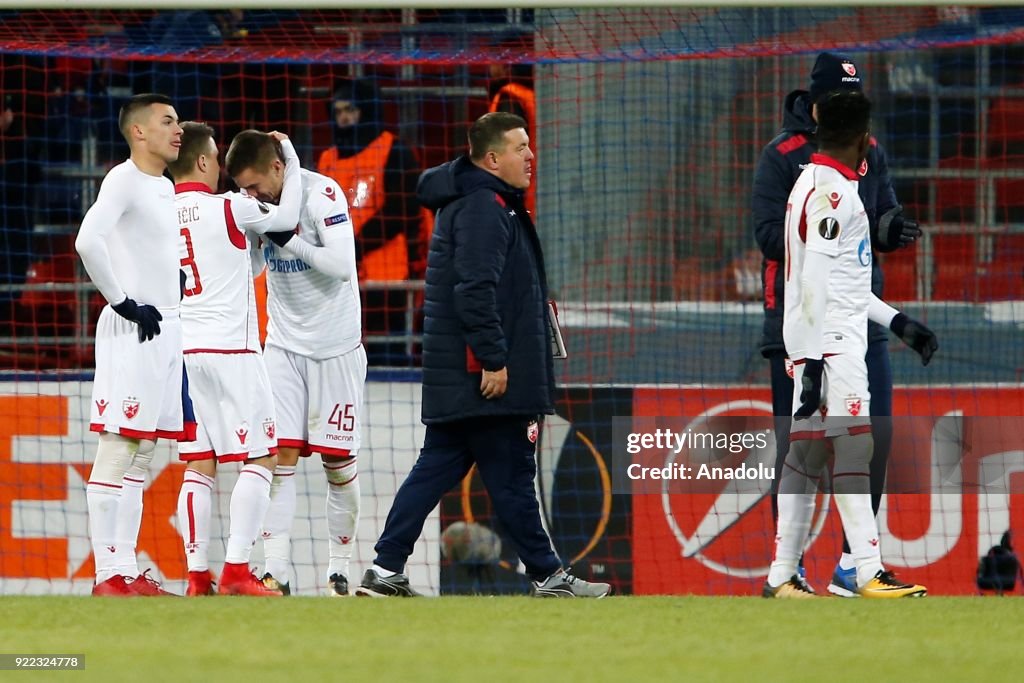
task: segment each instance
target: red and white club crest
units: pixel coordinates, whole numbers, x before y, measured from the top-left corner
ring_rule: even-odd
[[[856,69],[855,65],[849,62],[843,62],[842,65],[843,70],[850,76],[856,76]]]
[[[539,425],[537,421],[530,421],[527,427],[527,436],[528,440],[532,443],[536,443],[538,439],[539,435]]]
[[[862,177],[866,176],[868,172],[868,163],[866,159],[861,161],[861,162],[857,170],[858,175]]]
[[[275,423],[272,419],[267,421],[263,422],[263,426],[265,434],[269,439],[274,439],[276,431]]]
[[[137,399],[130,398],[123,401],[122,406],[123,412],[127,419],[131,420],[137,416],[141,405]]]
[[[847,397],[845,401],[848,412],[851,416],[858,416],[862,408],[862,401],[860,397]]]

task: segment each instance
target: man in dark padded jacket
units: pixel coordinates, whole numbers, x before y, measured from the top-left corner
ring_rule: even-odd
[[[755,237],[763,255],[762,272],[765,319],[760,350],[770,362],[772,397],[777,439],[776,482],[780,481],[782,465],[788,450],[793,394],[792,370],[788,368],[782,333],[784,298],[783,288],[785,259],[784,226],[788,198],[796,180],[817,150],[815,104],[832,91],[862,89],[861,73],[852,59],[826,52],[817,57],[811,73],[809,91],[795,90],[785,98],[783,129],[762,151],[755,173],[752,200]],[[884,151],[873,138],[867,156],[859,169],[859,193],[867,213],[873,251],[889,252],[912,243],[922,234],[917,223],[903,216],[892,186]],[[892,431],[891,419],[879,419],[892,414],[892,373],[887,347],[888,335],[885,329],[874,323],[869,323],[866,363],[868,369],[874,452],[870,465],[872,504],[876,515],[883,490]],[[845,537],[843,553],[828,589],[836,595],[855,596],[855,571]],[[917,327],[905,329],[902,316],[890,328],[911,346],[923,344],[917,337]],[[876,259],[872,265],[872,292],[883,298],[883,275]]]
[[[522,197],[530,184],[533,155],[522,117],[499,111],[481,116],[469,129],[469,155],[424,172],[416,189],[420,202],[437,213],[427,261],[424,321],[422,418],[427,430],[418,461],[397,493],[378,544],[374,566],[365,573],[356,595],[414,597],[404,567],[427,517],[443,496],[476,464],[495,511],[532,580],[533,594],[539,597],[603,597],[610,592],[610,584],[585,582],[564,570],[543,527],[535,491],[535,454],[541,415],[553,413],[554,376],[547,313],[547,288],[541,244]]]

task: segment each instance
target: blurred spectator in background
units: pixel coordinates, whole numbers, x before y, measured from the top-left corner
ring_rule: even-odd
[[[31,189],[38,180],[38,165],[30,160],[20,103],[14,94],[0,93],[4,97],[0,115],[0,285],[7,286],[23,283],[31,260],[32,244],[32,224],[30,210]],[[9,321],[11,304],[16,297],[14,292],[5,289],[0,291],[0,320]]]
[[[320,153],[316,171],[335,180],[347,195],[356,239],[356,251],[360,282],[420,279],[424,273],[429,220],[416,201],[415,188],[421,169],[412,152],[396,135],[384,128],[377,87],[368,78],[339,81],[331,100],[329,115],[333,122],[334,145]],[[401,335],[412,332],[407,320],[407,293],[403,290],[375,290],[367,286],[363,291],[364,332],[368,336]],[[366,343],[370,365],[409,365],[405,341],[397,340],[392,343]]]
[[[531,64],[490,64],[489,99],[489,112],[501,111],[516,114],[526,121],[528,135],[535,146],[537,141],[535,93],[532,86],[533,80]],[[536,157],[533,162],[535,179],[526,191],[525,204],[532,217],[536,220],[536,166]]]

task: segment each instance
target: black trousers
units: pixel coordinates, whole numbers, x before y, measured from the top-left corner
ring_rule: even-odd
[[[873,511],[877,514],[885,486],[886,470],[892,439],[892,373],[886,339],[869,342],[865,360],[867,365],[874,446],[870,467],[870,487]],[[779,352],[770,356],[772,399],[777,448],[772,494],[773,518],[778,519],[777,490],[783,471],[783,464],[788,453],[794,389],[793,381],[785,371],[785,352]],[[843,551],[849,552],[848,543],[844,534]]]
[[[475,418],[439,425],[427,425],[423,448],[410,473],[396,494],[382,534],[376,545],[376,564],[391,571],[402,572],[428,515],[438,504],[443,495],[461,481],[475,463],[502,527],[511,540],[529,575],[541,581],[562,567],[543,527],[534,484],[537,469],[535,456],[536,444],[527,437],[527,427],[533,417],[499,417]]]

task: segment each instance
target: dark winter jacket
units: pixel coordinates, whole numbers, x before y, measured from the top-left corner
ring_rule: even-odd
[[[425,424],[443,423],[478,416],[512,415],[521,416],[553,413],[554,376],[546,311],[547,287],[540,243],[534,225],[523,205],[523,193],[475,165],[466,156],[423,172],[416,193],[421,203],[437,213],[427,261],[424,322],[422,419]],[[484,399],[480,393],[481,369],[495,371],[507,367],[508,392],[499,399]]]
[[[798,90],[789,94],[785,100],[783,131],[763,149],[755,173],[752,201],[755,237],[763,255],[762,273],[765,319],[760,349],[765,356],[784,351],[783,334],[785,248],[784,243],[784,222],[788,197],[797,179],[817,148],[814,136],[816,124],[811,116],[807,92]],[[877,236],[878,218],[897,204],[888,170],[885,153],[873,138],[866,160],[867,169],[860,168],[859,193],[868,217],[873,251],[888,251],[880,246]],[[872,265],[872,290],[881,299],[883,294],[883,275],[876,258]],[[869,321],[868,342],[888,338],[883,327]]]

